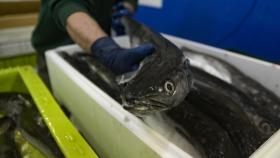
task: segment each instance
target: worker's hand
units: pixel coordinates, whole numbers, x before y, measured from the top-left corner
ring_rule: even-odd
[[[105,37],[98,39],[91,47],[91,49],[93,56],[100,60],[101,62],[109,68],[117,75],[136,70],[139,66],[139,63],[147,56],[153,53],[154,51],[154,46],[151,44],[147,43],[135,48],[127,49],[122,48],[115,43],[110,37]]]
[[[130,16],[130,17],[132,16],[134,11],[133,11],[131,7],[128,7],[128,2],[125,6],[125,2],[120,2],[113,5],[112,23],[112,27],[115,31],[117,35],[124,35],[125,33],[125,28],[121,21],[121,18],[124,16]]]

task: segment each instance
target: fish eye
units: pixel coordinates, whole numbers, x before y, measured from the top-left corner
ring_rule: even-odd
[[[165,91],[169,94],[173,93],[175,91],[175,87],[173,83],[169,81],[166,81],[164,85],[164,87]]]

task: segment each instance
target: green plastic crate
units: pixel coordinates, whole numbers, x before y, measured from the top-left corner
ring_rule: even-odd
[[[36,105],[38,110],[41,114],[46,124],[59,147],[66,158],[96,158],[98,157],[92,149],[79,133],[62,111],[59,106],[46,87],[34,71],[32,67],[28,66],[19,67],[4,69],[0,70],[0,92],[16,92],[29,93],[32,97]]]
[[[18,66],[22,66],[26,65],[35,66],[36,64],[36,53],[30,53],[26,55],[25,55],[10,57],[5,57],[0,58],[0,69],[12,67]]]

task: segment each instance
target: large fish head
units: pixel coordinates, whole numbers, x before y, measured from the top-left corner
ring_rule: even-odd
[[[179,61],[173,61],[179,63],[172,66],[171,61],[163,60],[158,59],[155,54],[154,56],[144,60],[145,63],[138,73],[138,75],[124,85],[123,91],[123,99],[124,107],[129,111],[138,116],[146,115],[153,113],[157,111],[161,111],[170,109],[178,105],[182,101],[183,101],[187,94],[190,90],[191,84],[191,74],[189,70],[189,63],[188,59],[183,58]],[[147,64],[147,62],[152,62],[154,63]],[[164,67],[160,66],[162,65],[167,65]]]
[[[132,45],[143,44],[147,42],[153,44],[155,48],[154,53],[143,60],[136,76],[124,84],[122,90],[123,91],[122,96],[123,104],[125,108],[134,114],[139,116],[156,112],[170,109],[178,105],[187,95],[190,90],[191,84],[191,75],[189,66],[189,62],[178,47],[158,33],[130,18],[127,17],[123,20],[127,28],[127,32],[130,38]]]

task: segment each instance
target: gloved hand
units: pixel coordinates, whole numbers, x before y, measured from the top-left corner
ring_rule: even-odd
[[[134,12],[132,12],[128,9],[125,7],[124,8],[123,2],[120,2],[113,5],[112,23],[112,27],[115,31],[117,35],[124,35],[125,33],[125,28],[121,21],[121,19],[123,16],[127,16],[132,17],[133,13]]]
[[[139,66],[139,63],[147,56],[153,53],[155,49],[153,45],[149,43],[141,45],[135,48],[127,49],[122,48],[115,43],[110,37],[104,37],[97,40],[97,41],[92,44],[91,49],[93,56],[100,60],[101,62],[109,68],[117,75],[136,70]]]

